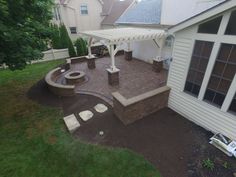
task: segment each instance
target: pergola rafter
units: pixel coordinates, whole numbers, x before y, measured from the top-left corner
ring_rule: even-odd
[[[111,68],[108,69],[108,73],[109,72],[115,73],[120,71],[119,70],[115,65],[115,56],[118,51],[121,50],[121,45],[125,43],[127,44],[128,50],[130,50],[130,43],[133,42],[140,41],[153,40],[157,46],[157,48],[158,46],[161,50],[163,46],[163,39],[165,39],[167,35],[166,31],[164,30],[155,29],[135,28],[118,28],[114,29],[108,29],[104,30],[88,31],[81,32],[79,33],[86,36],[89,38],[88,43],[88,49],[89,55],[88,53],[88,58],[92,58],[93,56],[91,52],[92,40],[95,39],[107,47],[111,58]],[[114,49],[115,44],[116,45],[116,49]]]

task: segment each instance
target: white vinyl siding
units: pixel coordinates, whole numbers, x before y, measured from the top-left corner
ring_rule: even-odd
[[[173,60],[170,66],[168,80],[167,84],[171,89],[168,105],[169,107],[185,117],[208,130],[209,130],[215,133],[218,132],[222,133],[231,138],[236,139],[236,118],[235,114],[229,113],[227,108],[231,102],[235,92],[236,86],[232,85],[227,95],[224,103],[221,109],[210,104],[203,100],[203,96],[205,92],[204,88],[200,91],[202,92],[197,98],[190,95],[184,92],[184,86],[185,84],[194,44],[195,40],[203,40],[210,41],[214,42],[214,48],[212,52],[212,62],[209,62],[208,65],[213,65],[208,67],[203,82],[205,86],[207,85],[211,72],[210,68],[213,68],[215,57],[213,57],[217,55],[220,44],[225,42],[230,43],[235,43],[235,37],[228,38],[228,36],[219,35],[219,38],[214,35],[202,34],[197,34],[196,32],[199,25],[195,25],[175,33],[175,41],[173,49]],[[221,35],[224,31],[224,27],[221,26],[219,32]],[[225,18],[227,17],[229,12],[226,12]],[[226,20],[221,23],[225,24]],[[235,79],[234,77],[234,82],[236,82]]]

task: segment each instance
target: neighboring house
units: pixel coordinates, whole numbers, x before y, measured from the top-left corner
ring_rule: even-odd
[[[171,87],[168,106],[172,109],[194,122],[205,128],[214,132],[219,132],[224,134],[231,138],[236,139],[236,24],[236,0],[229,0],[183,22],[169,29],[169,30],[175,37],[173,53],[173,60],[170,66],[167,86]]]
[[[113,28],[115,27],[115,23],[122,14],[137,1],[135,0],[103,0],[103,9],[102,16],[104,16],[104,18],[102,22],[101,23],[102,28],[104,29],[109,28]]]
[[[80,31],[91,30],[97,30],[101,28],[101,21],[103,20],[102,11],[103,1],[101,0],[56,0],[55,3],[56,4],[53,10],[54,14],[53,23],[57,24],[64,23],[67,28],[71,38],[74,40],[79,36],[76,34]]]
[[[201,0],[178,0],[180,1],[172,0],[142,0],[135,4],[131,7],[116,21],[116,26],[121,27],[135,26],[137,27],[166,29],[171,26],[176,24],[183,20],[207,9],[225,0],[209,0],[205,1]],[[147,62],[152,63],[153,59],[160,57],[165,59],[170,59],[171,55],[173,39],[170,35],[166,40],[167,41],[163,45],[162,49],[158,48],[154,42],[150,41],[135,42],[132,47],[133,49],[133,53],[134,57],[139,58]],[[167,60],[166,67],[168,67],[168,60]]]

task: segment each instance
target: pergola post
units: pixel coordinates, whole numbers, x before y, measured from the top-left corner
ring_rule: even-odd
[[[118,85],[119,83],[119,71],[120,71],[117,67],[116,69],[115,62],[115,54],[117,53],[118,49],[117,47],[114,51],[114,44],[110,44],[112,45],[109,45],[108,49],[110,54],[111,60],[111,68],[109,68],[107,69],[108,75],[108,83],[111,85]]]
[[[132,60],[132,51],[130,46],[130,42],[127,42],[127,49],[124,50],[124,58],[129,61]]]
[[[162,54],[164,45],[164,41],[163,39],[159,39],[158,43],[154,38],[153,40],[156,45],[157,45],[160,50],[160,53],[158,57],[157,55],[157,57],[153,59],[153,70],[159,73],[163,68],[163,61]]]
[[[166,31],[158,29],[154,29],[134,28],[118,28],[114,29],[98,30],[93,31],[89,31],[81,32],[82,35],[87,35],[90,39],[88,45],[89,54],[88,57],[89,59],[93,58],[92,55],[91,48],[92,38],[96,38],[99,42],[107,47],[109,51],[111,59],[111,64],[110,68],[107,69],[108,75],[108,81],[110,85],[117,85],[119,82],[119,72],[120,70],[116,68],[115,63],[115,54],[121,49],[121,45],[120,44],[127,43],[127,51],[125,51],[125,56],[127,60],[131,60],[132,58],[132,51],[130,46],[131,42],[142,41],[147,40],[160,39],[164,37],[166,33]],[[114,47],[115,43],[116,45],[120,45],[115,50]],[[95,67],[95,63],[94,61],[94,65]]]
[[[90,36],[88,43],[88,56],[86,56],[87,60],[87,65],[89,69],[95,69],[96,67],[95,60],[96,58],[93,54],[92,56],[91,47],[93,38],[91,37]]]

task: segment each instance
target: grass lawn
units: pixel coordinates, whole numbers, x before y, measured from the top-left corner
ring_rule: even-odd
[[[0,73],[0,176],[3,177],[89,177],[159,177],[160,175],[153,166],[142,157],[128,150],[122,149],[113,149],[92,145],[82,143],[77,140],[72,138],[65,128],[62,118],[63,117],[62,110],[40,105],[27,98],[26,94],[27,90],[39,80],[43,78],[48,71],[64,61],[53,61],[51,62],[29,65],[25,70],[17,71],[1,70]]]

